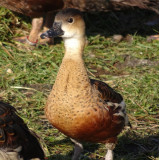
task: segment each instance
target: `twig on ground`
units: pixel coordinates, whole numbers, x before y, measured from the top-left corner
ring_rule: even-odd
[[[0,44],[2,48],[8,55],[10,57],[14,60],[16,60],[14,58],[9,51],[5,48],[1,42],[0,43]]]

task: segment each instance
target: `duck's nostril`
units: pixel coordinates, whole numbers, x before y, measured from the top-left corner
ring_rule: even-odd
[[[41,39],[43,39],[47,38],[47,35],[44,33],[40,35]]]
[[[54,30],[56,30],[60,28],[61,28],[61,22],[54,22],[53,27]]]
[[[53,29],[51,29],[47,31],[46,32],[41,34],[40,37],[43,39],[48,38],[52,38],[53,36]]]
[[[48,37],[52,37],[53,33],[53,30],[49,30],[48,32],[47,30],[48,36]]]

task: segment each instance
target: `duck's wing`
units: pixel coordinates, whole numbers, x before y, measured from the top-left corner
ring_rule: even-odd
[[[107,84],[101,81],[96,80],[92,79],[90,81],[92,86],[93,86],[100,92],[101,96],[102,99],[106,102],[118,103],[119,104],[123,101],[123,97],[113,89]]]
[[[98,90],[100,94],[101,99],[105,101],[106,103],[106,105],[110,113],[113,117],[113,121],[115,121],[117,123],[118,120],[119,122],[124,120],[124,124],[131,127],[131,125],[128,119],[128,117],[126,113],[126,105],[124,101],[122,96],[117,92],[113,89],[107,84],[101,81],[91,79],[90,81],[92,86]]]
[[[35,158],[44,159],[44,153],[39,143],[35,134],[31,132],[27,126],[22,119],[18,116],[15,108],[10,105],[3,102],[0,102],[0,150],[2,153],[3,149],[6,153],[7,155],[7,152],[18,152],[19,156],[23,157],[24,159],[28,159]]]

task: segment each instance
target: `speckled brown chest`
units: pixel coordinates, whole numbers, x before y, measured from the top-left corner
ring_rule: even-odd
[[[69,137],[83,141],[105,142],[109,137],[114,135],[110,135],[111,133],[110,131],[112,126],[111,123],[113,117],[109,115],[110,113],[109,109],[103,100],[100,98],[99,93],[94,86],[91,86],[90,81],[86,72],[84,65],[81,61],[77,62],[72,60],[64,60],[60,68],[57,78],[50,95],[49,95],[45,109],[45,113],[51,124]],[[122,128],[122,122],[116,127],[120,127],[120,131]],[[115,131],[115,136],[118,134]]]

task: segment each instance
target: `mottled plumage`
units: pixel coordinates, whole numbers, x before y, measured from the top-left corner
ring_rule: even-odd
[[[107,84],[101,81],[96,80],[92,79],[89,81],[91,81],[91,85],[96,87],[96,88],[101,94],[101,98],[106,102],[121,103],[122,99],[123,100],[122,96],[113,89]]]
[[[3,102],[0,102],[0,159],[2,160],[20,160],[20,158],[23,160],[28,160],[34,158],[38,158],[41,160],[45,159],[44,158],[44,153],[37,139],[39,139],[38,138],[34,132],[30,131],[26,124],[24,122],[18,115],[15,108],[12,106]],[[4,158],[4,159],[2,158],[3,156]]]

